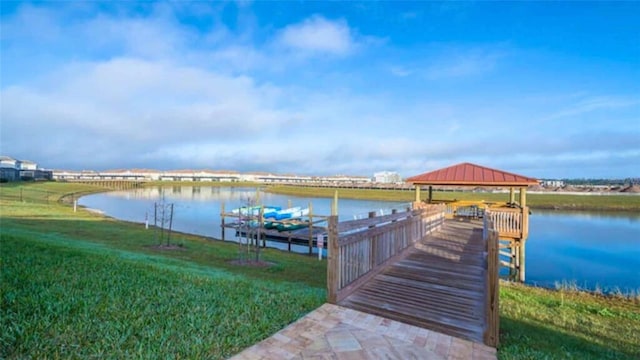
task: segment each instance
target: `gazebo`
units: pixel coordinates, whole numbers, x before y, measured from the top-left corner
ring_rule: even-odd
[[[490,168],[470,163],[461,163],[452,166],[421,174],[408,178],[407,182],[411,183],[416,186],[416,201],[420,201],[420,186],[429,185],[429,193],[428,202],[433,202],[432,191],[432,186],[439,186],[474,187],[485,187],[510,188],[510,199],[509,203],[515,204],[515,196],[514,191],[517,187],[520,191],[519,206],[526,207],[526,190],[529,185],[536,185],[540,182],[536,179],[500,170]]]
[[[452,166],[410,177],[406,180],[415,186],[416,195],[415,202],[421,202],[420,189],[424,186],[428,186],[429,195],[427,199],[427,203],[433,203],[433,187],[483,187],[509,189],[509,201],[498,207],[492,207],[490,212],[487,212],[499,230],[500,239],[508,243],[503,246],[511,251],[501,255],[510,256],[510,261],[502,263],[510,268],[509,272],[512,277],[524,282],[525,272],[524,266],[525,254],[525,242],[528,235],[528,220],[529,210],[526,204],[526,192],[528,187],[539,183],[537,179],[500,170],[490,168],[470,163],[462,163]],[[515,200],[515,189],[519,189],[519,200]],[[479,206],[488,207],[487,203],[477,202]],[[459,205],[454,202],[450,206],[454,208]]]

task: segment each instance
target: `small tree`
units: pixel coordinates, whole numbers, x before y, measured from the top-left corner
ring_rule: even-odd
[[[160,203],[154,203],[154,224],[156,227],[156,239],[161,246],[166,238],[166,246],[170,246],[171,237],[172,231],[172,224],[174,212],[174,203],[167,203],[163,192]]]

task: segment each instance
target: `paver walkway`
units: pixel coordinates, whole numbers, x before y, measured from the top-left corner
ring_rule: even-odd
[[[457,338],[434,331],[425,329],[339,306],[330,304],[325,304],[267,339],[248,348],[230,359],[235,360],[284,359],[304,360],[309,359],[397,359],[401,360],[418,359],[466,359],[496,359],[496,350],[483,344]]]

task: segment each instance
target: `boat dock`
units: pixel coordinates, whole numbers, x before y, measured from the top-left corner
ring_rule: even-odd
[[[242,215],[237,212],[225,212],[223,204],[221,214],[221,223],[223,237],[225,241],[224,229],[233,229],[237,237],[251,238],[258,241],[262,241],[262,246],[266,248],[266,241],[270,241],[289,245],[287,250],[291,252],[291,245],[308,246],[309,254],[313,254],[313,248],[318,248],[318,239],[321,235],[324,248],[328,240],[328,222],[329,216],[317,215],[311,211],[308,215],[302,218],[277,220],[271,219],[263,219],[259,216]],[[356,220],[343,221],[338,223],[338,228],[341,233],[346,233],[374,227],[382,223],[391,223],[407,217],[412,209],[408,208],[404,212],[400,212],[395,209],[391,210],[391,215],[378,216],[375,211],[368,212],[367,218]],[[282,230],[266,227],[267,223],[291,225],[292,230]]]

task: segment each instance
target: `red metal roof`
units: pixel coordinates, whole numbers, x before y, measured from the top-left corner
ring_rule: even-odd
[[[525,186],[539,184],[537,179],[477,165],[469,163],[462,163],[445,168],[425,173],[408,178],[407,181],[413,184],[436,185],[484,186]]]

